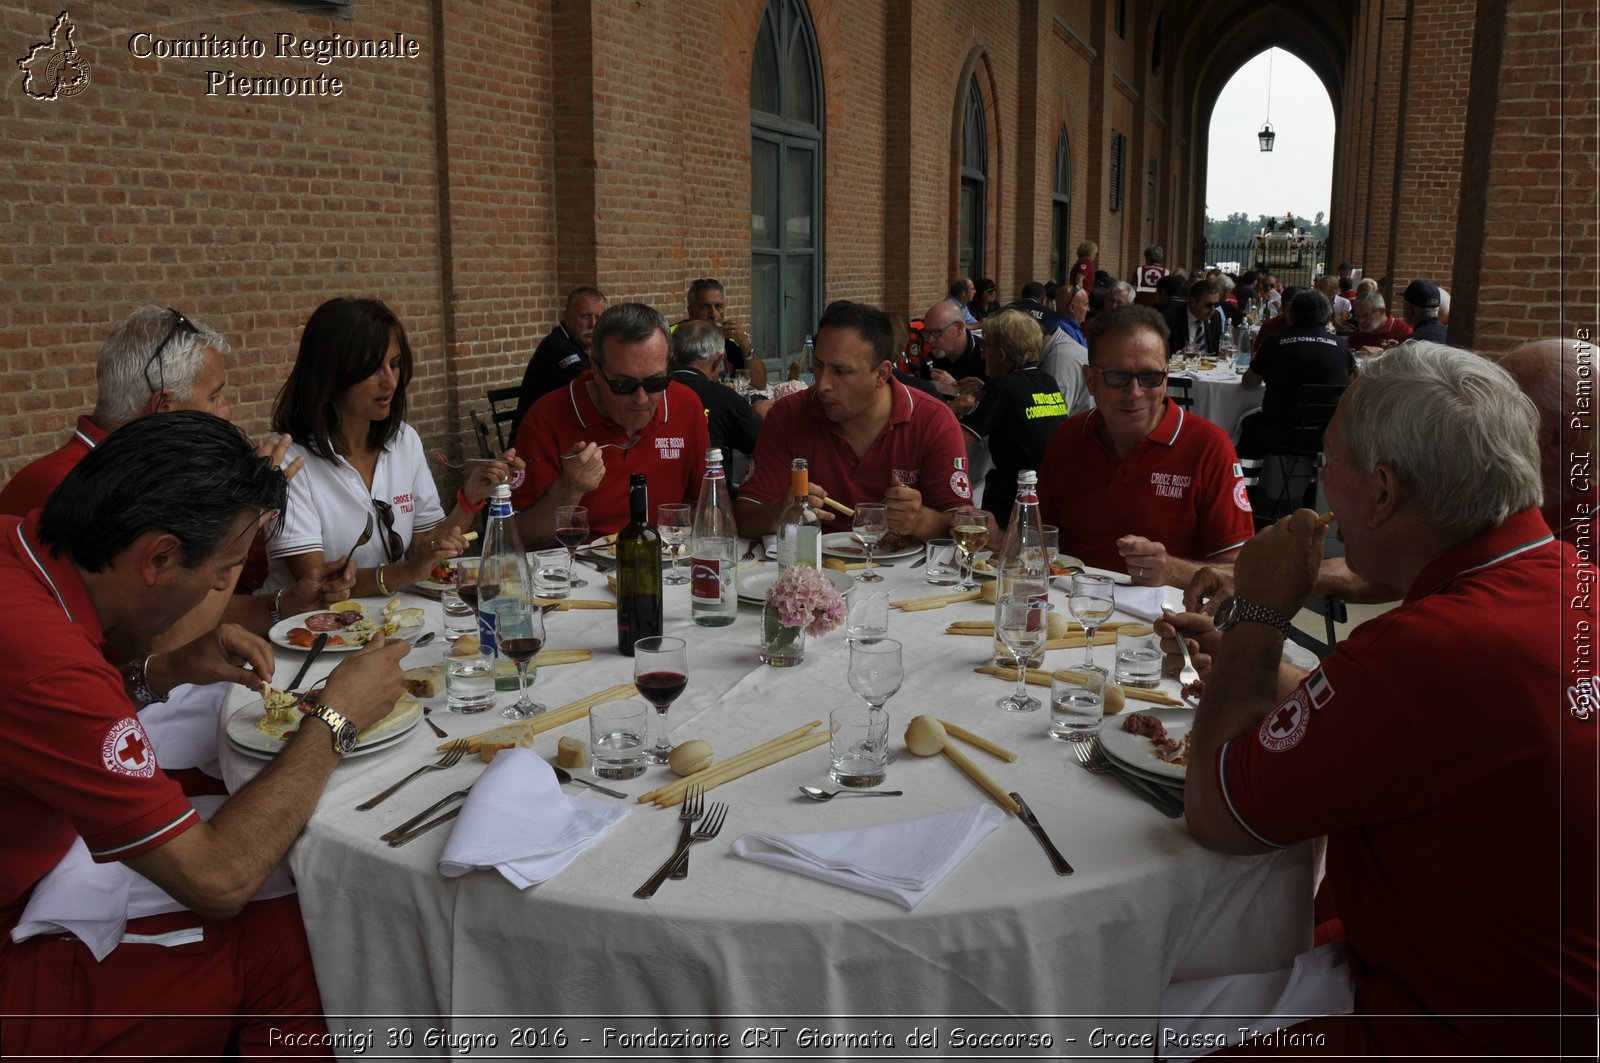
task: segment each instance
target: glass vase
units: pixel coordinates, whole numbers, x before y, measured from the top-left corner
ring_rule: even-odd
[[[786,625],[770,600],[763,603],[759,643],[759,657],[762,662],[774,667],[791,667],[804,660],[806,635],[803,627]]]

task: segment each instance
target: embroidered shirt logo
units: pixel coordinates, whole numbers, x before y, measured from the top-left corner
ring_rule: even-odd
[[[1300,742],[1307,730],[1311,713],[1309,699],[1304,688],[1296,688],[1283,702],[1263,719],[1258,732],[1259,743],[1266,749],[1275,752],[1285,751],[1294,747]]]
[[[102,757],[105,767],[114,773],[141,778],[152,777],[155,769],[155,755],[147,736],[136,718],[126,717],[115,722],[108,731],[102,745]]]
[[[965,469],[957,469],[952,472],[949,482],[950,487],[956,496],[965,499],[972,499],[972,491],[969,477]]]

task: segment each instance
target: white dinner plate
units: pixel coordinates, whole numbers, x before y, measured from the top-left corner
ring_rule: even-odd
[[[258,759],[272,760],[285,745],[281,738],[258,730],[256,725],[264,713],[263,702],[258,699],[233,712],[227,721],[226,732],[231,744],[241,752]],[[346,756],[358,756],[377,752],[396,744],[416,727],[423,715],[419,704],[413,699],[401,703],[418,706],[410,711],[410,718],[403,720],[392,730],[385,731],[373,741],[359,741]]]
[[[616,560],[616,550],[615,546],[616,534],[610,534],[598,538],[583,547],[578,548],[582,551],[596,556]]]
[[[310,645],[298,645],[288,639],[288,632],[296,628],[304,628],[309,617],[329,610],[315,610],[279,621],[269,631],[269,638],[272,643],[283,648],[304,652],[310,649]],[[363,617],[378,622],[383,618],[383,608],[389,599],[359,599],[364,608]],[[354,643],[347,641],[343,644],[334,644],[324,646],[324,653],[346,653],[360,649],[364,643]],[[397,636],[411,641],[420,636],[425,628],[425,623],[399,629]],[[341,634],[345,629],[335,628],[328,631],[330,635]],[[312,630],[313,639],[319,633]]]
[[[1135,713],[1153,716],[1163,724],[1169,737],[1180,740],[1193,724],[1193,710],[1176,708],[1130,708],[1121,714],[1107,718],[1103,723],[1100,732],[1101,745],[1109,756],[1144,775],[1155,776],[1165,781],[1186,779],[1186,766],[1166,763],[1157,756],[1155,746],[1148,737],[1123,730],[1123,721]]]
[[[821,536],[821,551],[824,555],[857,561],[865,561],[865,549],[854,538],[850,533],[829,533]],[[873,561],[878,561],[914,557],[922,554],[925,548],[922,542],[916,541],[896,551],[873,550]]]
[[[996,574],[992,563],[993,551],[985,551],[978,554],[973,567],[974,575],[984,578],[993,578]],[[1057,555],[1053,564],[1058,567],[1065,566],[1081,568],[1085,567],[1080,559],[1069,555]]]
[[[758,606],[763,604],[768,592],[780,575],[775,567],[757,569],[748,573],[743,570],[738,571],[737,596],[740,601]],[[823,568],[822,572],[842,595],[846,593],[856,584],[850,574]]]

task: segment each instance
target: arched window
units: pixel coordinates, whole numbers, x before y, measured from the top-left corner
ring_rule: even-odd
[[[1071,179],[1071,163],[1066,128],[1062,127],[1059,133],[1055,151],[1054,172],[1052,199],[1051,252],[1050,277],[1064,283],[1075,256],[1070,237]]]
[[[820,314],[822,207],[822,80],[814,31],[804,0],[768,0],[763,11],[752,63],[751,90],[752,171],[751,176],[751,339],[756,350],[773,365],[784,364],[800,351]]]
[[[975,75],[970,81],[964,109],[960,193],[960,244],[958,258],[958,271],[961,276],[978,277],[984,273],[984,252],[987,160],[987,139],[982,98]]]

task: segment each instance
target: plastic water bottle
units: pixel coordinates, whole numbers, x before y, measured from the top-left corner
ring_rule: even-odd
[[[1044,544],[1043,522],[1038,503],[1036,470],[1020,470],[1017,477],[1017,493],[1002,546],[995,561],[997,582],[995,620],[997,633],[1000,625],[1000,602],[1008,595],[1025,595],[1032,600],[1045,601],[1048,595],[1049,563]],[[1015,658],[996,636],[995,643],[995,664],[1006,667],[1015,667]],[[1035,658],[1030,659],[1029,667],[1042,666],[1043,652],[1042,647]]]
[[[706,454],[706,466],[695,514],[691,550],[692,561],[690,587],[692,621],[699,626],[720,627],[734,623],[737,612],[737,531],[720,448],[710,448]]]
[[[805,339],[801,359],[799,380],[809,387],[814,383],[814,340],[809,334]]]

